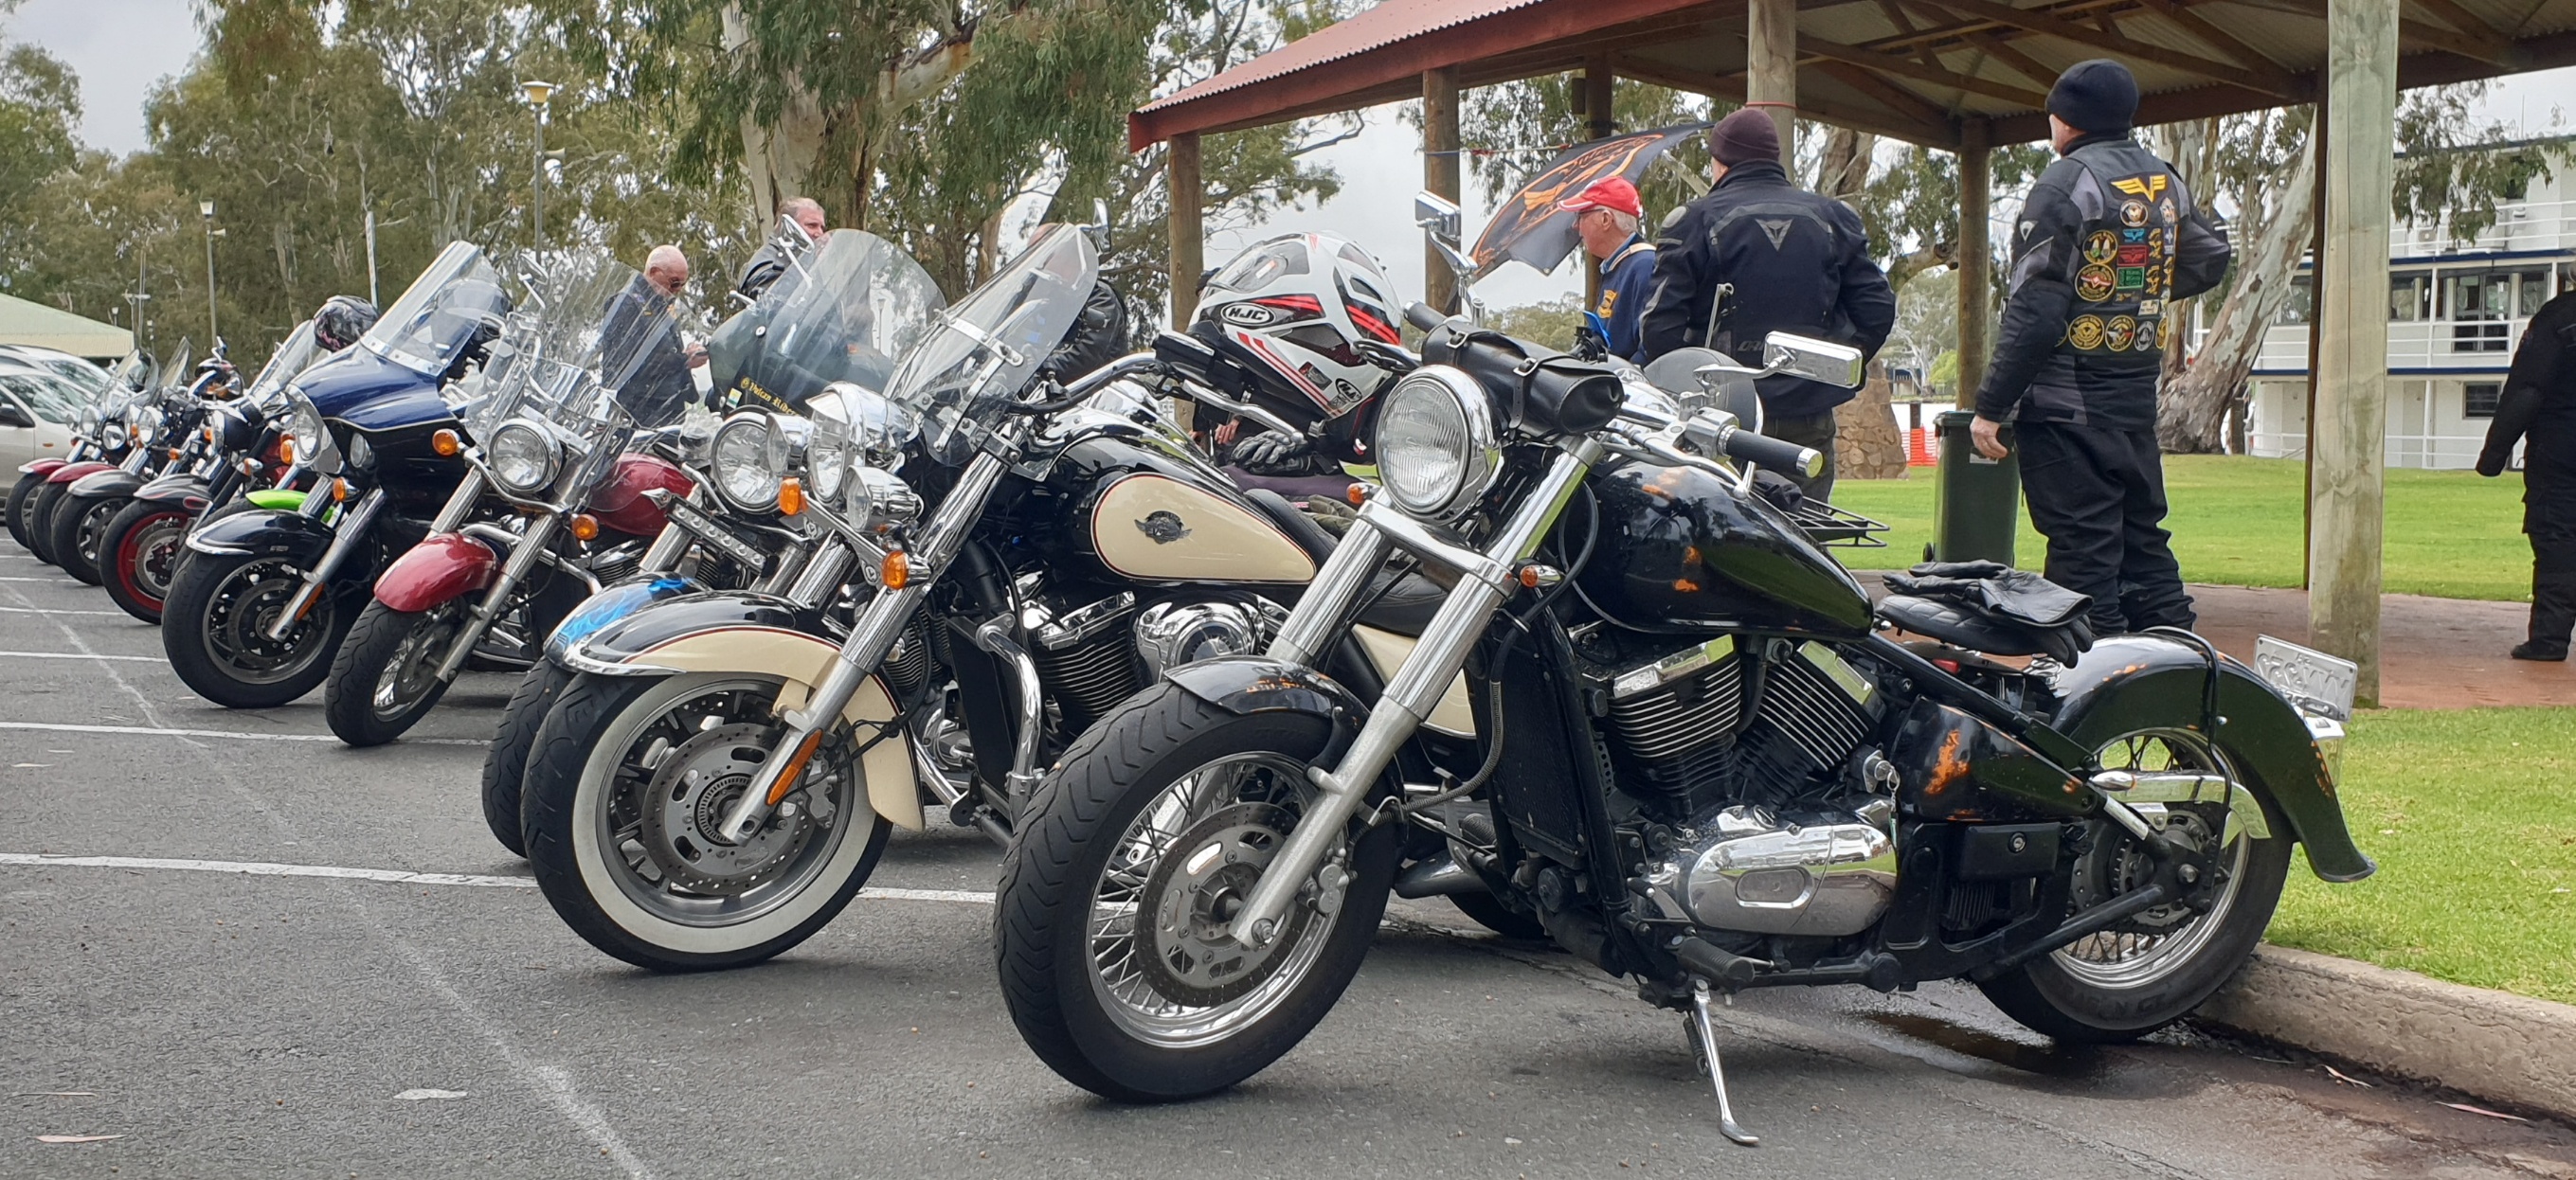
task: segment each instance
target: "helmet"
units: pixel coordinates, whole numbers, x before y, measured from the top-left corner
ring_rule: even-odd
[[[317,345],[328,352],[338,352],[355,343],[378,320],[379,310],[369,301],[346,295],[336,295],[327,300],[313,315],[314,338]]]
[[[1207,281],[1191,334],[1252,371],[1258,379],[1262,403],[1300,426],[1338,417],[1366,402],[1392,374],[1372,363],[1359,347],[1365,342],[1397,346],[1401,341],[1394,290],[1373,258],[1352,243],[1329,235],[1306,233],[1276,237],[1252,245]]]

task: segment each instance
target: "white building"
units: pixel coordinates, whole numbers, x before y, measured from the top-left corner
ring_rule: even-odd
[[[2454,242],[2444,220],[2409,222],[2391,232],[2388,365],[2390,375],[2385,458],[2388,467],[2470,468],[2479,452],[2512,356],[2530,316],[2556,292],[2576,288],[2576,203],[2563,199],[2555,177],[2535,180],[2525,200],[2499,205],[2497,224],[2468,243]],[[2305,457],[2311,268],[2303,262],[2288,308],[2267,334],[2253,371],[2246,449],[2261,457]]]

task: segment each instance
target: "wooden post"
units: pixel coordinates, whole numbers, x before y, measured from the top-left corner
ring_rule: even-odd
[[[1185,332],[1195,313],[1201,275],[1204,269],[1203,222],[1204,190],[1200,136],[1198,132],[1185,132],[1174,135],[1167,144],[1168,256],[1172,331]],[[1182,398],[1172,402],[1180,424],[1185,432],[1193,426],[1195,404]]]
[[[1958,290],[1956,308],[1958,362],[1955,407],[1973,410],[1991,349],[1989,202],[1991,187],[1991,154],[1988,125],[1981,119],[1962,120],[1959,160],[1959,211],[1956,249]]]
[[[1589,137],[1593,139],[1605,138],[1617,133],[1614,115],[1615,79],[1607,56],[1596,56],[1587,60],[1582,80]],[[1600,302],[1602,281],[1600,261],[1578,249],[1578,256],[1584,266],[1586,308],[1597,308]],[[1654,230],[1649,222],[1640,227],[1651,240]]]
[[[1454,66],[1424,72],[1422,76],[1424,107],[1423,141],[1425,189],[1454,203],[1460,200],[1461,178],[1458,74]],[[1458,283],[1439,253],[1426,242],[1426,303],[1447,314],[1458,310]]]
[[[2398,0],[2330,0],[2328,16],[2328,107],[2326,231],[2315,282],[2316,329],[2320,334],[2314,415],[2308,427],[2312,477],[2308,579],[2311,643],[2359,665],[2356,703],[2375,704],[2378,696],[2384,442],[2387,380],[2387,288],[2399,21]]]
[[[2306,591],[2312,554],[2315,457],[2313,446],[2313,424],[2316,420],[2319,365],[2322,332],[2319,326],[2321,306],[2318,300],[2320,269],[2325,252],[2329,177],[2325,157],[2329,128],[2327,95],[2320,93],[2312,117],[2312,150],[2319,154],[2311,197],[2312,231],[2309,255],[2310,303],[2307,313],[2308,341],[2304,401],[2302,460],[2303,476],[2301,589]]]
[[[1794,173],[1797,90],[1796,0],[1749,0],[1747,104],[1779,104],[1767,107],[1777,128],[1783,166]]]

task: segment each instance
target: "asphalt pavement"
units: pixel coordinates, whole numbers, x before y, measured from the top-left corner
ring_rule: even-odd
[[[997,999],[988,928],[995,848],[953,828],[897,838],[864,897],[821,935],[768,965],[731,973],[657,978],[599,955],[564,928],[478,816],[480,751],[513,681],[470,674],[407,741],[357,752],[330,739],[316,696],[277,711],[225,712],[192,697],[165,665],[158,632],[0,539],[0,1177],[1434,1177],[2576,1177],[2576,1130],[2460,1112],[2421,1089],[2340,1082],[2320,1065],[2176,1031],[2113,1050],[2061,1050],[2003,1020],[1973,989],[1941,985],[1891,997],[1848,988],[1751,993],[1720,1017],[1737,1115],[1764,1143],[1748,1149],[1724,1141],[1676,1016],[1641,1005],[1624,985],[1546,948],[1485,937],[1445,904],[1399,903],[1351,992],[1313,1037],[1265,1073],[1219,1098],[1154,1108],[1112,1106],[1060,1081],[1022,1047]]]

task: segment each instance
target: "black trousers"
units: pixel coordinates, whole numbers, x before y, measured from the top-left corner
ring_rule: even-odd
[[[2572,631],[2576,631],[2576,477],[2527,471],[2525,529],[2534,553],[2533,602],[2528,637],[2532,645],[2546,651],[2565,651],[2569,647]]]
[[[2033,524],[2047,540],[2046,578],[2092,598],[2090,621],[2096,633],[2106,635],[2158,626],[2192,627],[2197,621],[2162,522],[2167,513],[2159,449],[2152,429],[2116,430],[2062,423],[2024,422],[2014,427],[2024,492]]]
[[[1803,495],[1821,501],[1829,502],[1837,474],[1836,421],[1830,410],[1822,414],[1797,418],[1765,416],[1762,432],[1767,436],[1820,452],[1825,460],[1820,475],[1810,479],[1793,472],[1777,472],[1798,485]]]

